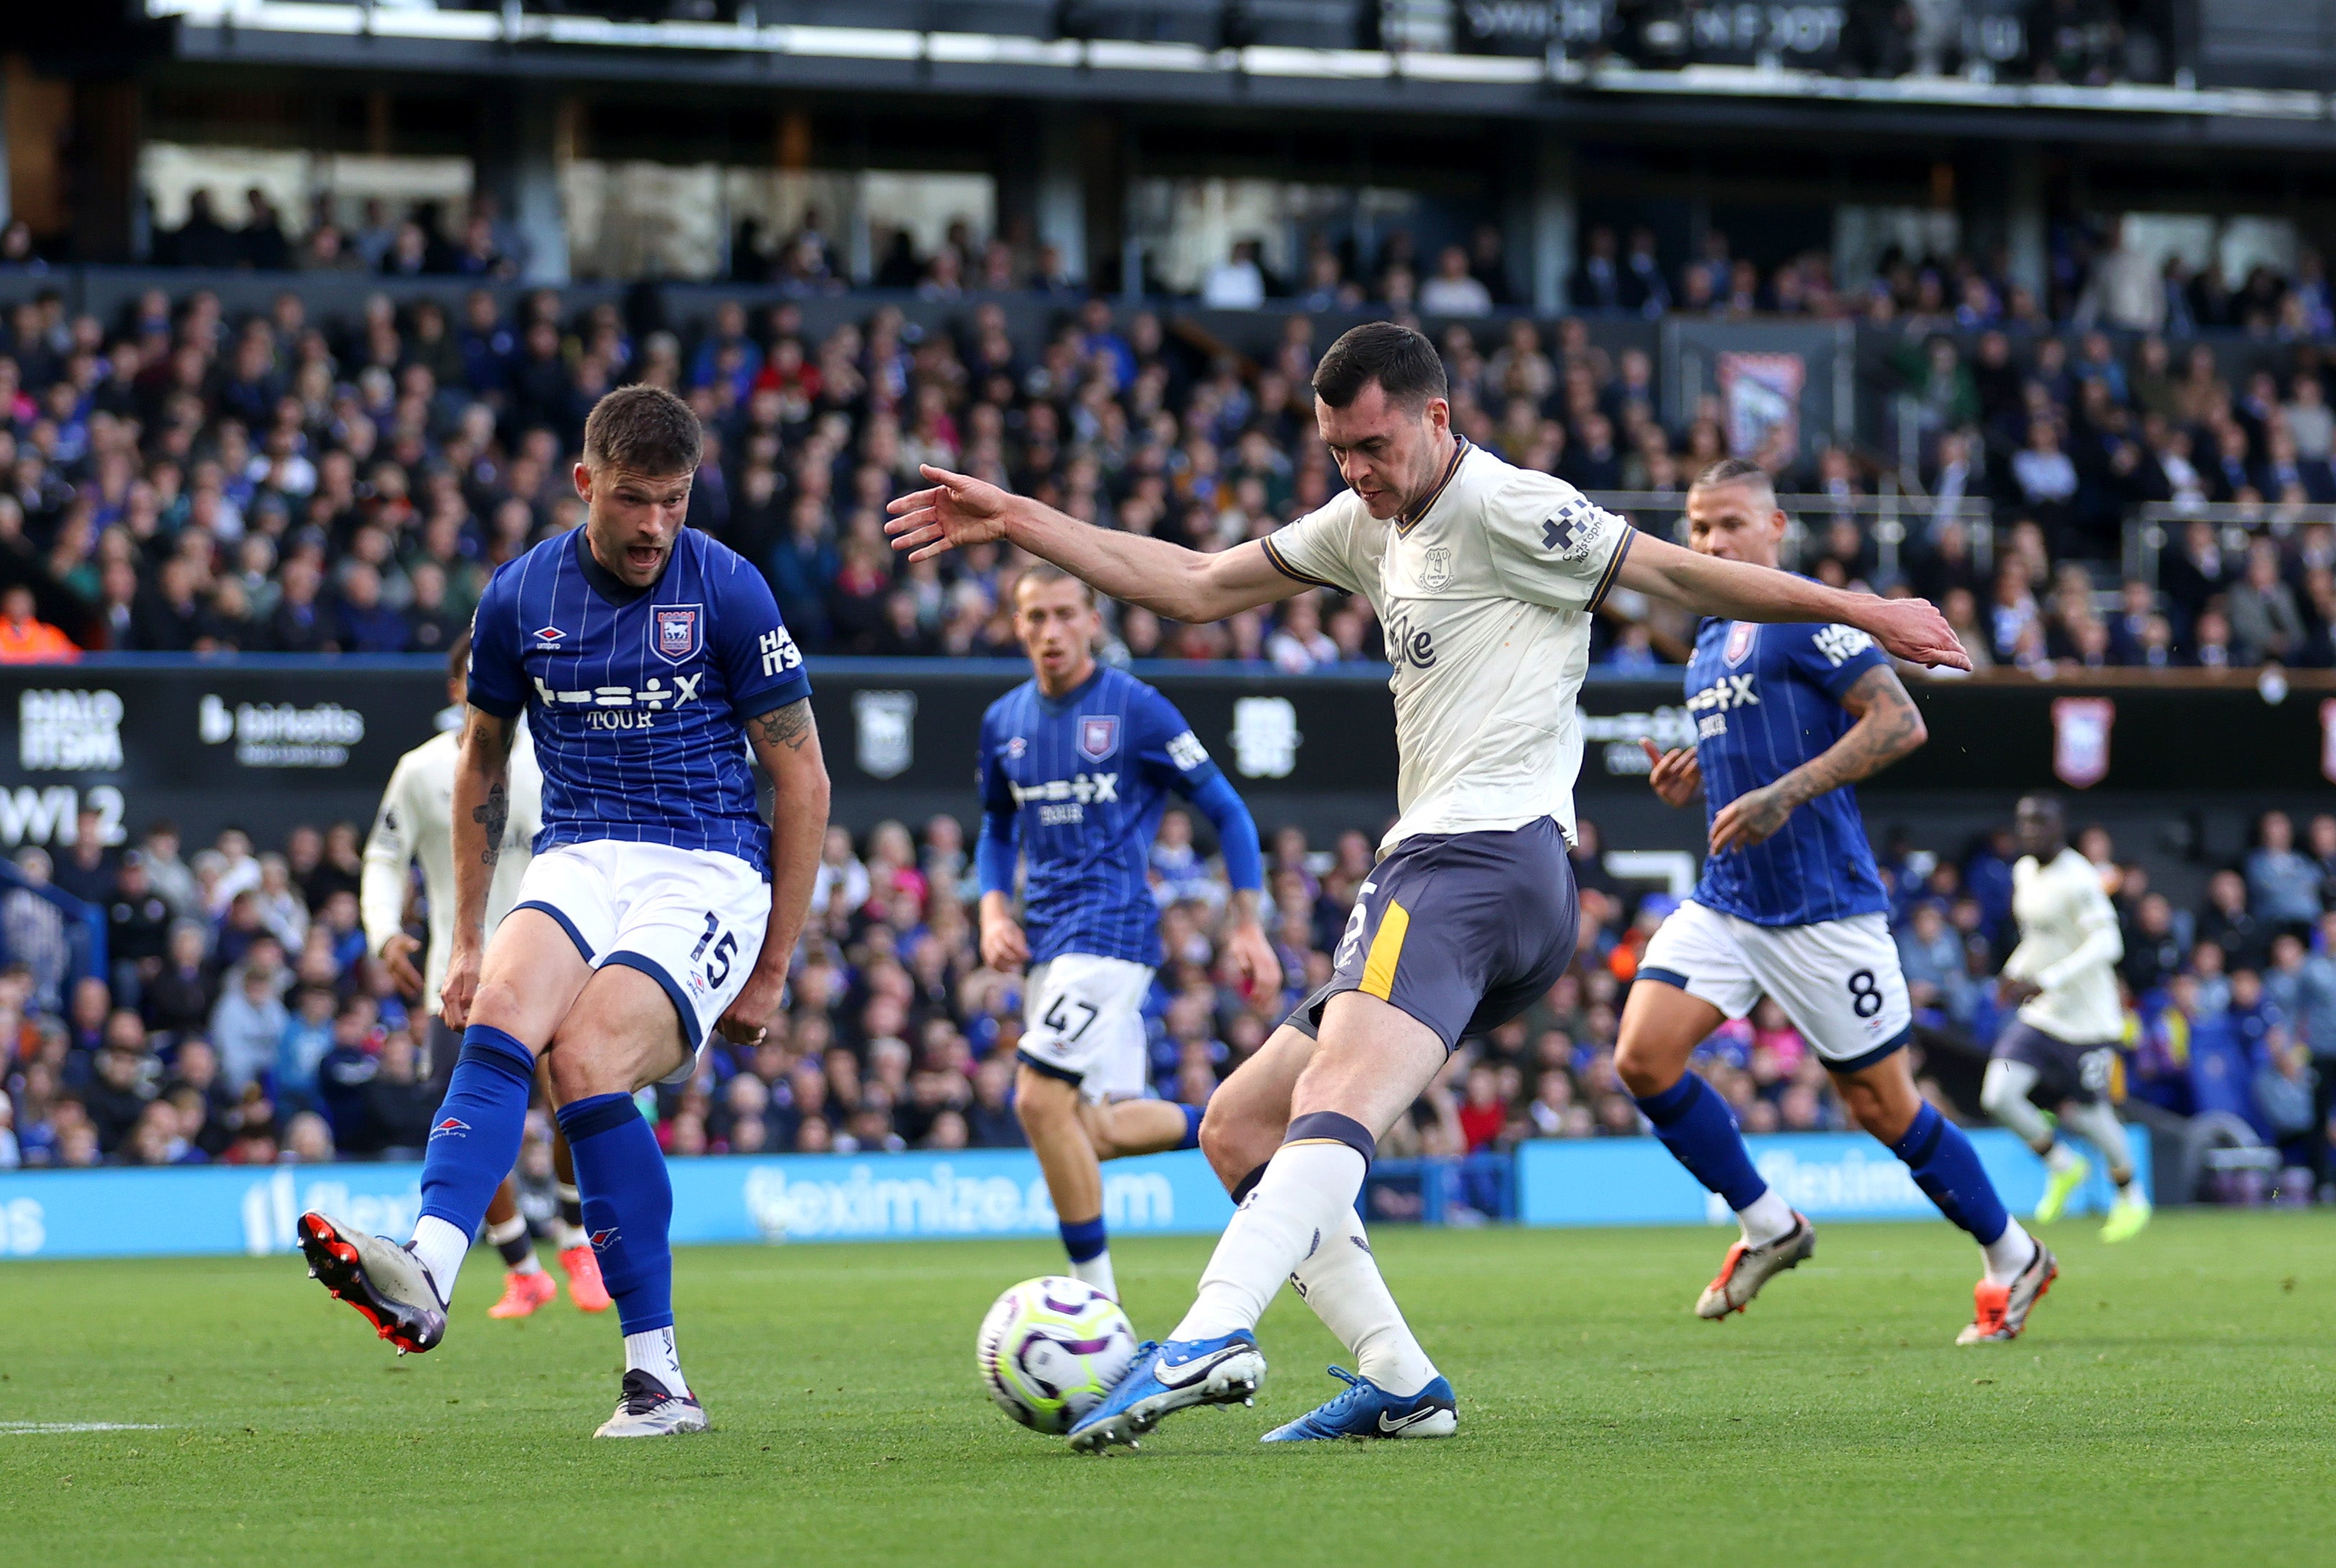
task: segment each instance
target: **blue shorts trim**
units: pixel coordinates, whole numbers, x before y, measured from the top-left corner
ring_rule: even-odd
[[[589,964],[594,960],[593,950],[569,918],[550,903],[540,901],[526,901],[514,905],[511,913],[522,910],[531,910],[543,913],[559,924],[575,945],[583,959]]]
[[[1677,971],[1662,968],[1642,967],[1637,970],[1633,983],[1640,981],[1653,981],[1670,986],[1684,991],[1689,989],[1689,978]]]
[[[621,950],[610,953],[600,967],[625,967],[642,972],[657,982],[673,1004],[680,1021],[687,1047],[694,1056],[703,1043],[703,1033],[696,1009],[680,986],[657,961],[637,951]]]
[[[1913,1028],[1911,1023],[1889,1041],[1857,1057],[1841,1061],[1820,1059],[1827,1072],[1838,1075],[1858,1072],[1879,1063],[1906,1047],[1913,1039]]]
[[[1085,1075],[1050,1063],[1017,1048],[1016,1055],[1018,1063],[1045,1076],[1063,1082],[1076,1087],[1083,1086]]]

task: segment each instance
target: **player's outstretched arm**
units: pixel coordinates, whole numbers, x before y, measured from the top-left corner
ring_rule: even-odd
[[[1772,784],[1740,795],[1716,813],[1710,829],[1710,849],[1714,854],[1755,844],[1776,833],[1796,806],[1836,788],[1865,779],[1920,747],[1927,739],[1927,728],[1920,712],[1893,669],[1878,663],[1859,678],[1839,699],[1858,721],[1828,749]]]
[[[770,919],[753,973],[717,1026],[725,1037],[741,1045],[759,1046],[783,1001],[791,959],[806,920],[829,817],[830,783],[808,696],[755,718],[747,726],[751,745],[774,789]]]
[[[908,550],[916,561],[958,549],[1003,540],[1065,570],[1108,597],[1144,607],[1170,619],[1190,623],[1219,620],[1244,609],[1305,592],[1310,587],[1277,570],[1256,541],[1212,556],[1152,538],[1098,528],[980,480],[927,464],[920,471],[932,486],[891,501],[886,531],[897,550]]]
[[[1621,585],[1708,616],[1764,623],[1844,623],[1867,632],[1895,657],[1927,667],[1970,670],[1970,658],[1938,609],[1922,599],[1892,599],[1833,589],[1794,574],[1698,554],[1649,534],[1634,535],[1617,578]]]
[[[440,997],[442,1019],[451,1029],[463,1029],[479,978],[485,940],[484,919],[490,889],[507,829],[510,811],[509,763],[518,724],[474,706],[468,707],[454,774],[451,829],[457,907],[446,978]]]

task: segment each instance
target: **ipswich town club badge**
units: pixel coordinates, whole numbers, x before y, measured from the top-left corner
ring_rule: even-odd
[[[696,656],[700,651],[703,618],[700,605],[658,608],[654,615],[653,647],[657,656],[669,663],[678,665]]]
[[[1079,754],[1089,762],[1099,763],[1115,754],[1119,742],[1119,717],[1114,715],[1101,716],[1081,716],[1078,725],[1077,747]]]
[[[1757,643],[1758,629],[1757,623],[1738,621],[1731,625],[1724,650],[1724,662],[1730,667],[1739,666],[1750,656]]]

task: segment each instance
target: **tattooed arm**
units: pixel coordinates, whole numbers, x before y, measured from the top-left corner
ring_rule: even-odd
[[[783,999],[791,959],[804,923],[828,820],[830,784],[809,698],[804,698],[754,718],[747,726],[750,744],[774,787],[771,883],[772,906],[763,947],[745,986],[721,1020],[720,1029],[730,1040],[747,1045],[758,1044]]]
[[[484,948],[484,921],[488,895],[509,821],[509,759],[516,738],[517,719],[503,719],[476,706],[467,706],[455,771],[451,827],[457,905],[447,975],[440,998],[442,1017],[450,1027],[462,1028],[476,987]]]
[[[1860,677],[1840,699],[1858,721],[1833,746],[1770,784],[1738,796],[1716,813],[1710,829],[1710,851],[1716,854],[1757,844],[1777,832],[1796,806],[1837,788],[1868,777],[1920,747],[1928,737],[1924,721],[1896,674],[1886,666],[1877,666]]]

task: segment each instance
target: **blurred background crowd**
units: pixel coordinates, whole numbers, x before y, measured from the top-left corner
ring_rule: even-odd
[[[123,852],[100,849],[92,817],[63,859],[20,851],[20,872],[104,911],[111,959],[103,974],[77,964],[54,901],[20,886],[0,895],[0,927],[17,959],[0,978],[0,1164],[44,1166],[303,1162],[416,1155],[436,1108],[416,1051],[422,1019],[366,949],[356,910],[362,848],[354,824],[299,828],[263,851],[240,831],[191,852],[164,823]],[[1023,1139],[1010,1103],[1023,982],[978,960],[962,826],[939,815],[918,830],[886,822],[863,839],[831,830],[785,1018],[757,1049],[714,1043],[689,1083],[641,1096],[671,1155],[1016,1146]],[[2171,901],[2096,826],[2077,836],[2120,911],[2128,1016],[2117,1097],[2185,1116],[2218,1111],[2240,1117],[2328,1198],[2336,1066],[2336,814],[2299,823],[2271,813],[2242,862],[2214,872],[2197,908]],[[1380,1146],[1388,1158],[1503,1151],[1521,1140],[1640,1135],[1643,1122],[1612,1067],[1618,1012],[1648,936],[1677,901],[1608,873],[1595,825],[1585,822],[1573,860],[1581,888],[1582,940],[1574,967],[1520,1018],[1464,1046],[1446,1074]],[[1270,838],[1267,925],[1288,977],[1284,991],[1253,995],[1220,959],[1228,884],[1182,810],[1169,812],[1151,856],[1165,959],[1145,1008],[1154,1093],[1200,1105],[1308,989],[1322,982],[1375,841],[1359,828],[1321,845],[1286,827]],[[1919,1082],[1942,1110],[1963,1117],[1980,1059],[2006,1020],[1992,979],[2013,942],[2010,833],[2004,829],[1944,852],[1893,841],[1883,858],[1901,956],[1918,1010]],[[1771,1003],[1703,1046],[1698,1065],[1752,1133],[1850,1127],[1817,1057]],[[539,1116],[529,1159],[546,1160]]]
[[[145,291],[112,320],[69,313],[54,292],[15,306],[0,331],[0,659],[69,658],[77,649],[371,654],[443,651],[495,567],[581,516],[569,477],[586,410],[608,387],[637,379],[673,387],[698,407],[711,436],[690,518],[761,567],[809,652],[955,657],[1012,653],[1004,602],[1014,564],[988,550],[909,567],[886,548],[881,509],[930,462],[1014,485],[1086,521],[1214,550],[1264,533],[1328,500],[1340,482],[1313,428],[1308,379],[1343,297],[1297,297],[1265,354],[1236,353],[1188,317],[1070,297],[1039,312],[969,296],[931,327],[876,299],[809,329],[804,301],[719,302],[685,320],[652,288],[574,308],[553,289],[365,301],[349,317],[313,315],[297,285],[240,317],[207,288]],[[1479,445],[1610,498],[1642,526],[1669,530],[1692,474],[1731,450],[1725,409],[1708,394],[1672,420],[1650,354],[1593,340],[1598,310],[1665,309],[1847,310],[1883,323],[1903,463],[1769,443],[1753,453],[1800,502],[1791,550],[1815,576],[1940,601],[1981,667],[2336,666],[2336,381],[2326,282],[2311,255],[2291,277],[2124,279],[2114,244],[2041,316],[2038,301],[1971,259],[1890,258],[1871,291],[1839,299],[1815,257],[1758,278],[1713,234],[1710,255],[1673,277],[1590,262],[1575,283],[1583,315],[1469,317],[1494,292],[1455,247],[1416,298],[1450,367],[1455,425]],[[1268,661],[1288,674],[1382,659],[1368,605],[1314,595],[1211,627],[1170,625],[1138,609],[1113,618],[1113,657]],[[1692,627],[1621,594],[1599,628],[1596,658],[1634,671],[1684,657]],[[2127,525],[2148,504],[2174,508],[2160,547],[2138,560]],[[2207,320],[2250,329],[2244,368],[2191,331]],[[1877,528],[1870,497],[1913,482],[1903,522]],[[1326,288],[1343,264],[1321,252]]]

